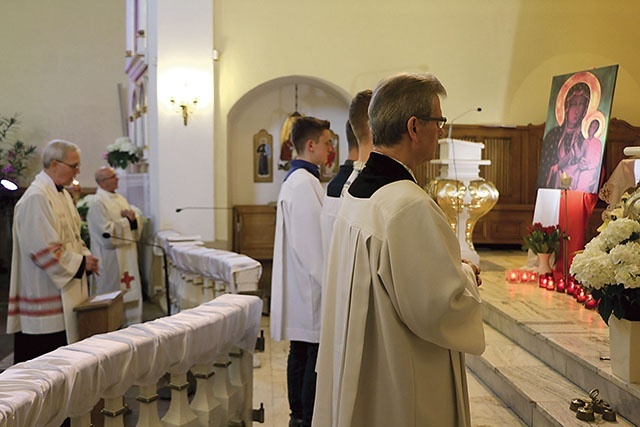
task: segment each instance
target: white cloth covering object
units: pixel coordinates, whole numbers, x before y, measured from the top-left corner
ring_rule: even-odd
[[[48,426],[58,426],[66,417],[84,414],[89,411],[97,402],[99,398],[115,398],[121,396],[133,385],[153,384],[166,372],[184,371],[197,364],[211,363],[235,346],[249,352],[253,351],[260,326],[262,307],[262,300],[255,296],[226,294],[198,307],[178,314],[106,334],[97,335],[26,362],[15,365],[0,374],[0,421],[11,420],[9,425],[17,427]]]
[[[164,248],[172,263],[182,271],[225,283],[229,286],[229,291],[233,293],[256,291],[258,287],[258,282],[262,273],[262,267],[259,262],[243,254],[205,247],[198,236],[183,236],[172,230],[163,230],[156,233],[156,244]]]

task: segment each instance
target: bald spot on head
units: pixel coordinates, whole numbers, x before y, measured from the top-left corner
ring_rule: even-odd
[[[115,170],[109,166],[105,166],[100,168],[95,172],[95,179],[98,184],[105,179],[115,174]]]

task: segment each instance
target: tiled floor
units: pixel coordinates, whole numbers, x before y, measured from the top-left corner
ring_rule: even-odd
[[[262,401],[265,408],[265,427],[286,427],[288,422],[288,409],[286,379],[286,360],[288,352],[288,342],[276,342],[268,338],[269,332],[269,317],[263,317],[262,324],[266,339],[265,353],[256,353],[261,362],[261,367],[254,370],[254,408],[258,408]],[[515,415],[479,381],[468,371],[468,376],[472,425],[476,427],[487,426],[496,426],[512,427],[524,425],[520,419]],[[488,271],[503,271],[499,257],[505,251],[488,251],[481,254],[483,258],[482,267]],[[521,267],[526,261],[526,256],[520,251],[508,252]]]

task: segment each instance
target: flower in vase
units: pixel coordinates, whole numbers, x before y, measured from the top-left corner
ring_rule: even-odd
[[[637,219],[623,217],[611,220],[603,230],[587,244],[582,252],[577,254],[573,260],[570,271],[580,283],[588,288],[596,300],[600,300],[597,309],[607,325],[612,313],[619,319],[640,320],[640,223]]]
[[[139,160],[136,146],[131,141],[129,137],[118,137],[114,143],[107,146],[107,160],[110,166],[117,168],[124,169],[126,168],[128,164],[136,164]]]
[[[527,228],[528,234],[523,237],[525,243],[522,247],[523,250],[531,250],[534,254],[547,253],[554,253],[558,251],[561,237],[561,232],[559,226],[556,225],[543,227],[541,223],[535,223]]]

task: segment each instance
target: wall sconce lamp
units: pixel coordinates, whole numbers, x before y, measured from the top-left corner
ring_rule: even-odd
[[[170,101],[175,110],[181,113],[183,118],[183,122],[184,126],[187,126],[189,114],[193,112],[197,104],[197,98],[195,98],[190,102],[183,101],[179,102],[172,97]]]

